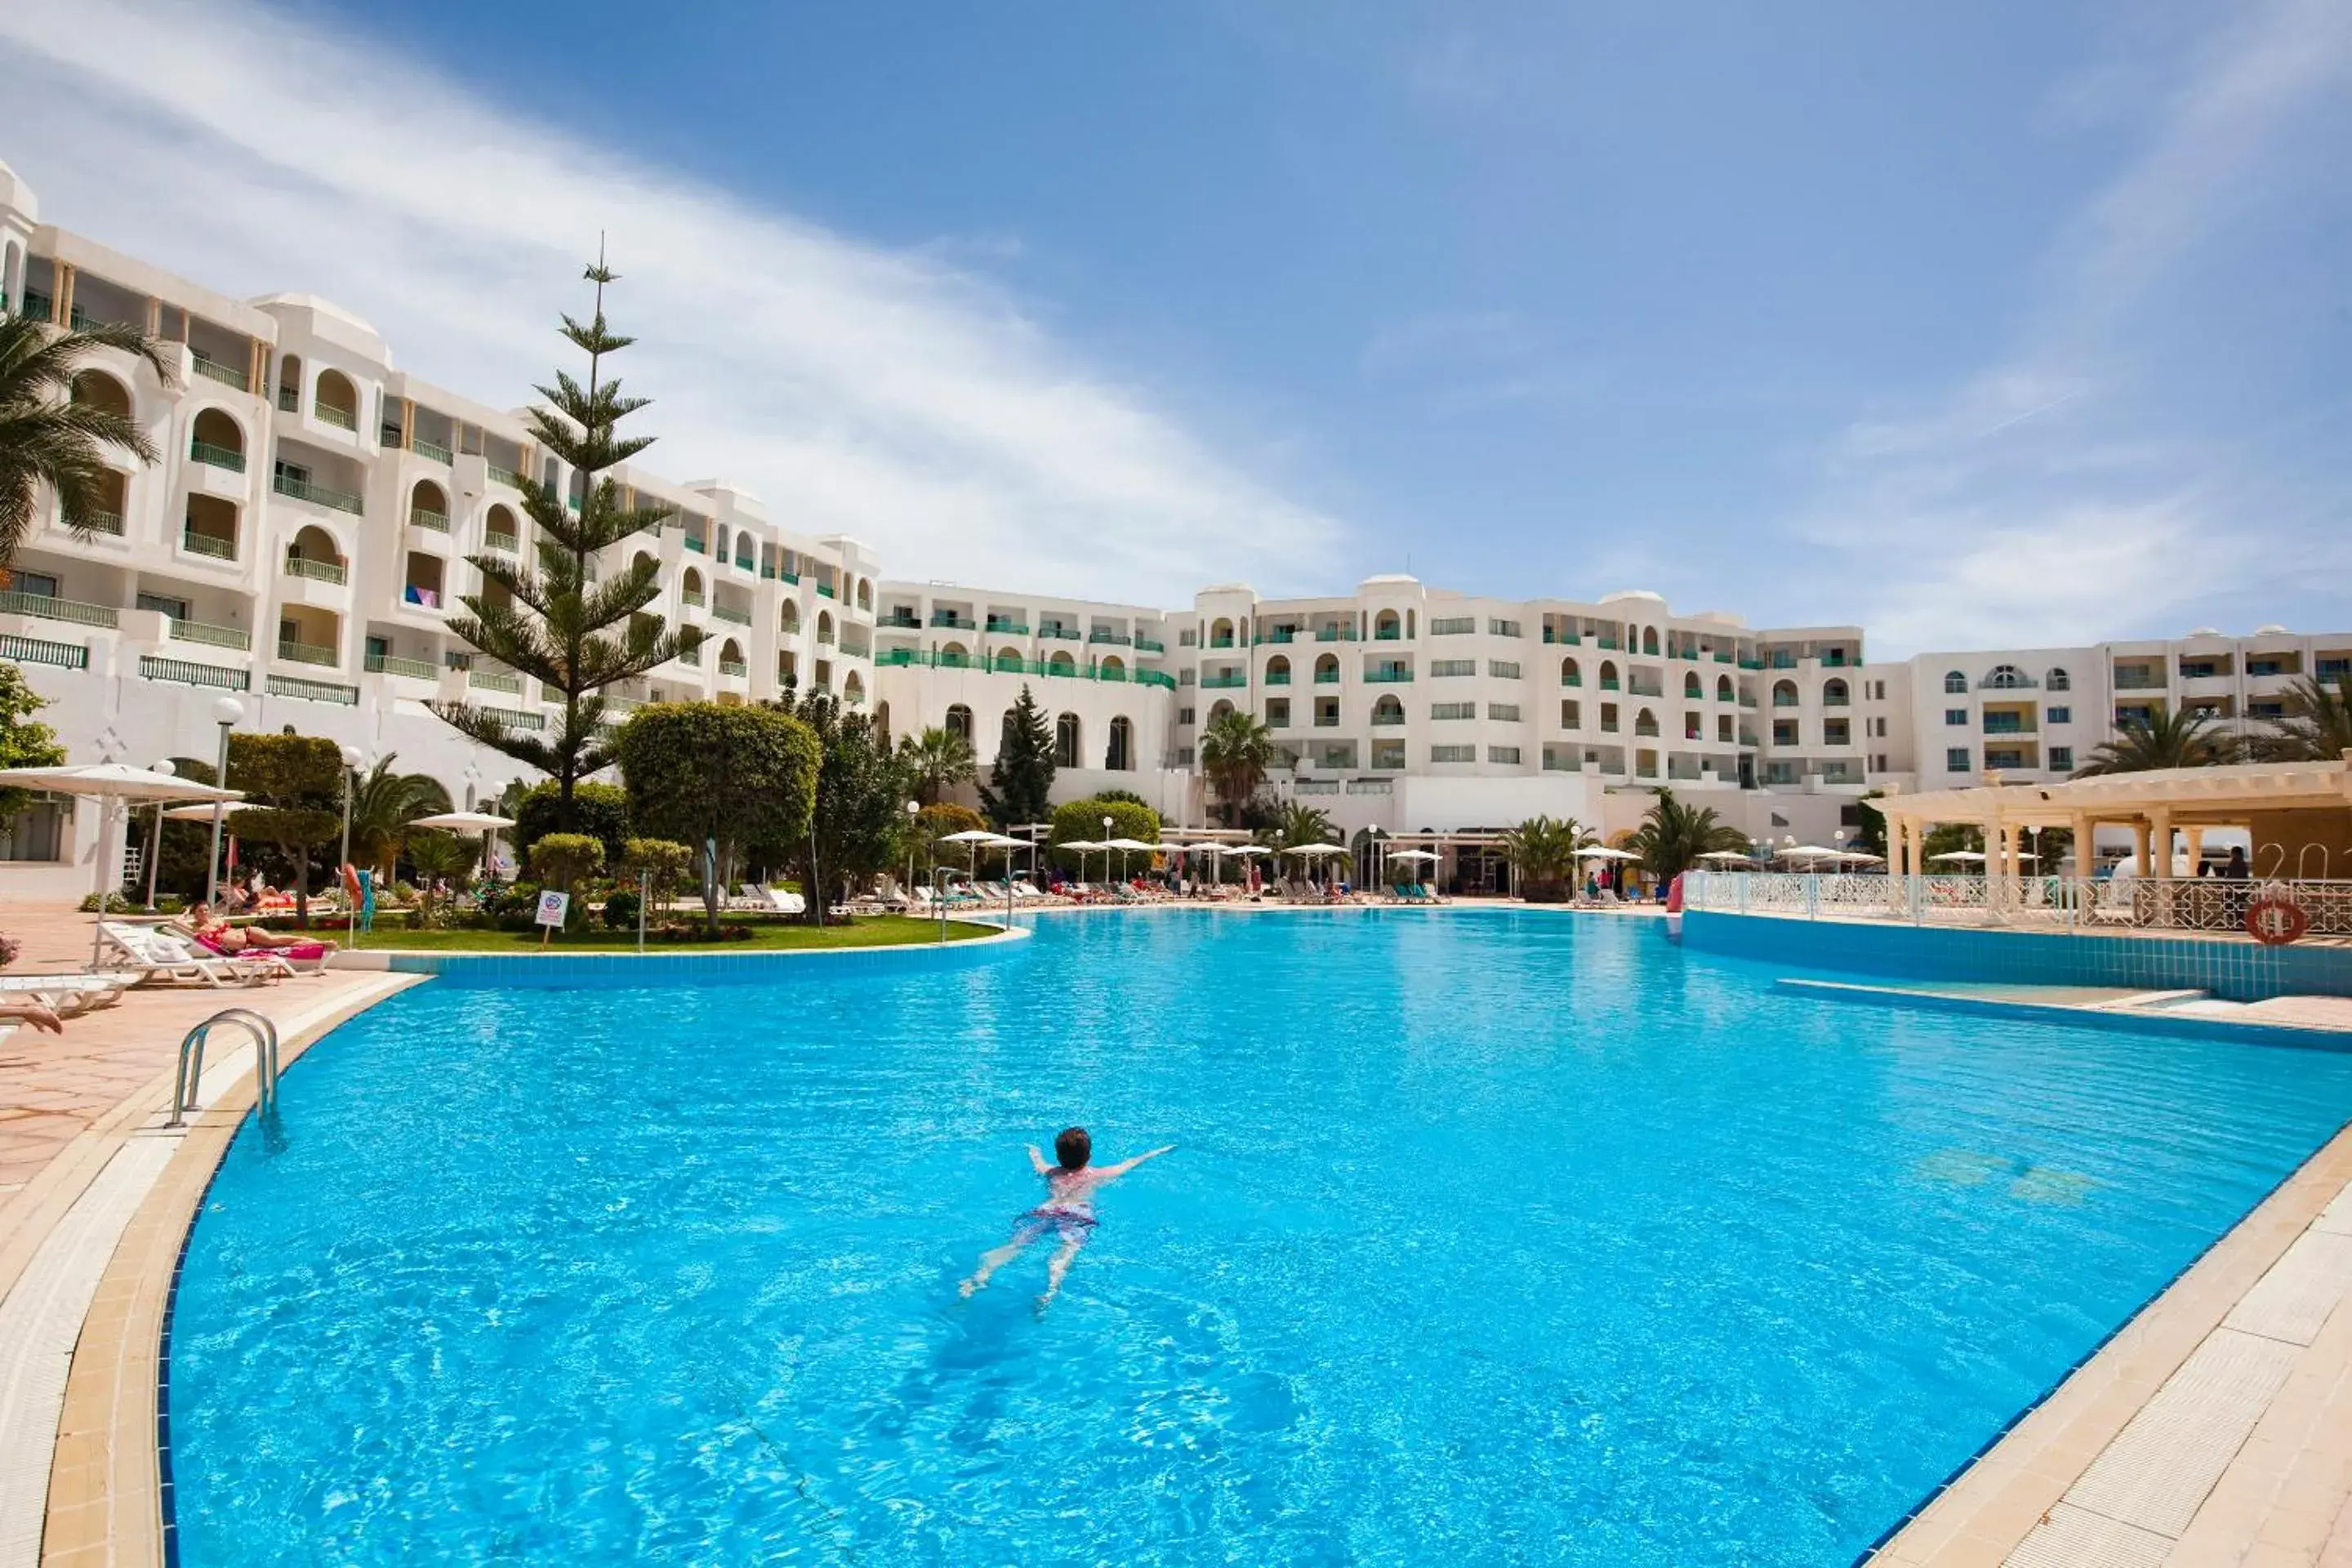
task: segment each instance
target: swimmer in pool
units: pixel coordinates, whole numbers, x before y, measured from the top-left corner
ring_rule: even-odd
[[[1047,1202],[1022,1215],[1008,1243],[982,1254],[976,1273],[960,1286],[960,1294],[967,1299],[985,1286],[994,1272],[1051,1230],[1058,1236],[1060,1246],[1048,1266],[1047,1288],[1036,1303],[1041,1312],[1057,1293],[1073,1261],[1097,1222],[1093,1213],[1092,1194],[1148,1161],[1171,1152],[1175,1145],[1167,1145],[1109,1166],[1091,1167],[1091,1139],[1084,1128],[1071,1127],[1059,1133],[1054,1142],[1059,1164],[1048,1165],[1034,1144],[1026,1149],[1034,1169],[1048,1184]]]

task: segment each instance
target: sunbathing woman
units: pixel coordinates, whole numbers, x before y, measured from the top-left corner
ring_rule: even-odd
[[[331,941],[313,937],[277,933],[257,925],[235,926],[216,916],[208,904],[198,903],[189,910],[189,928],[204,944],[226,954],[296,948],[317,948],[331,953],[338,945]]]

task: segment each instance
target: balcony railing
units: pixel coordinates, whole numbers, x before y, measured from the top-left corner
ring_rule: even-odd
[[[738,678],[748,678],[748,664],[741,660],[732,660],[722,658],[717,661],[719,670],[721,675]]]
[[[308,703],[341,703],[345,708],[357,708],[360,703],[360,689],[333,682],[312,682],[296,675],[272,675],[264,685],[264,690],[274,696],[296,696]]]
[[[1164,643],[1137,636],[1132,645],[1139,653],[1164,654],[1166,650]]]
[[[1081,635],[1076,628],[1056,625],[1044,625],[1039,627],[1037,634],[1040,637],[1063,640],[1081,640]]]
[[[978,629],[977,624],[972,618],[951,612],[934,611],[929,619],[929,626],[936,628],[971,630]]]
[[[1270,671],[1262,676],[1262,683],[1268,686],[1286,686],[1292,684],[1293,678],[1291,672],[1286,671]]]
[[[467,672],[467,685],[469,689],[497,691],[501,693],[519,696],[522,690],[522,678],[517,673],[476,668]]]
[[[683,605],[694,608],[703,608],[706,605],[706,596],[702,592],[696,590],[681,590],[680,598]]]
[[[498,531],[486,531],[484,538],[485,549],[493,552],[512,554],[519,552],[519,534]]]
[[[192,440],[190,453],[193,461],[238,473],[246,472],[247,463],[244,455],[236,450],[199,440]]]
[[[227,667],[153,656],[141,656],[139,672],[142,679],[200,687],[234,690],[250,689],[250,670],[242,668]]]
[[[1001,635],[1027,636],[1030,630],[1028,625],[1005,617],[991,616],[986,620],[985,630],[992,634]]]
[[[717,620],[748,626],[752,624],[752,617],[747,611],[722,605],[712,605],[709,613],[711,617]]]
[[[251,635],[244,628],[173,617],[167,624],[168,640],[249,651],[251,645]]]
[[[1248,679],[1245,672],[1237,671],[1204,673],[1199,683],[1202,689],[1238,689],[1248,686]]]
[[[1414,671],[1404,668],[1378,668],[1366,671],[1363,679],[1369,683],[1412,683],[1414,679]]]
[[[450,447],[419,437],[412,439],[410,446],[414,452],[446,465],[454,462],[455,451]]]
[[[490,481],[520,490],[523,486],[522,477],[518,471],[499,467],[494,464],[486,464],[487,476]]]
[[[120,625],[118,608],[16,591],[0,591],[0,612],[30,616],[97,627],[115,627]]]
[[[1339,684],[1342,677],[1338,669],[1320,669],[1314,673],[1313,681],[1318,684]]]
[[[833,585],[820,582],[816,586],[816,592],[821,596],[831,599],[836,599],[838,595],[836,590]]]
[[[345,564],[336,562],[319,560],[299,556],[288,556],[284,569],[287,575],[324,582],[340,585],[348,583],[348,570]]]
[[[332,667],[339,662],[339,654],[333,647],[310,644],[280,638],[276,653],[280,659],[305,664]]]
[[[1097,627],[1089,636],[1087,641],[1091,644],[1105,644],[1119,646],[1131,646],[1132,640],[1130,637]]]
[[[2115,671],[2113,685],[2116,690],[2156,690],[2164,689],[2168,682],[2160,672],[2120,668]]]
[[[446,534],[450,531],[450,521],[447,513],[419,507],[413,507],[408,519],[412,525],[423,529]]]
[[[362,502],[361,495],[333,489],[281,474],[273,477],[273,488],[277,493],[353,515],[362,515]]]
[[[314,401],[314,416],[320,423],[348,431],[356,432],[356,417],[353,412],[320,401]]]
[[[277,406],[281,412],[294,413],[299,412],[299,388],[291,384],[284,384],[279,387],[277,397]]]
[[[230,386],[241,392],[250,390],[250,382],[247,373],[213,360],[200,353],[192,353],[192,368],[194,374]]]
[[[121,538],[124,531],[124,520],[119,512],[100,510],[86,514],[90,532]]]
[[[369,672],[425,680],[438,680],[439,670],[429,661],[378,653],[365,655],[364,665]]]
[[[877,622],[877,627],[905,630],[919,630],[922,626],[919,619],[908,613],[897,612]]]

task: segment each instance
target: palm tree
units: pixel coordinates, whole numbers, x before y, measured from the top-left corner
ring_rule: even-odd
[[[99,350],[115,349],[146,363],[167,385],[175,376],[171,346],[127,324],[100,323],[64,332],[24,316],[0,316],[0,569],[5,569],[35,525],[37,494],[44,483],[56,492],[64,523],[79,538],[92,535],[106,509],[107,448],[116,448],[145,466],[159,462],[161,453],[132,418],[72,397],[74,383]]]
[[[1706,853],[1721,850],[1748,851],[1749,844],[1744,832],[1720,820],[1713,808],[1695,808],[1677,802],[1670,789],[1660,788],[1641,826],[1630,837],[1627,847],[1641,856],[1645,868],[1663,881],[1689,868]]]
[[[1333,825],[1328,813],[1300,802],[1293,801],[1284,806],[1277,820],[1264,837],[1271,847],[1280,848],[1333,841]]]
[[[2237,738],[2219,730],[2208,717],[2187,709],[2174,713],[2158,706],[2148,718],[2134,718],[2122,723],[2118,738],[2095,747],[2088,763],[2075,772],[2075,777],[2220,765],[2236,762],[2243,749]]]
[[[1501,847],[1506,858],[1518,873],[1522,897],[1534,901],[1556,901],[1574,878],[1578,853],[1598,840],[1574,818],[1552,819],[1540,814],[1505,831]]]
[[[1230,826],[1235,824],[1264,782],[1276,750],[1271,727],[1251,713],[1235,708],[1214,716],[1202,731],[1200,747],[1201,766],[1217,791],[1223,814]]]
[[[352,846],[355,859],[376,868],[380,880],[390,881],[399,855],[415,832],[411,826],[417,818],[451,811],[451,796],[439,781],[427,774],[394,773],[396,753],[387,754],[354,787],[352,802]]]
[[[2332,691],[2326,679],[2304,676],[2284,694],[2284,716],[2269,721],[2273,733],[2254,738],[2247,748],[2255,760],[2269,762],[2339,761],[2352,749],[2352,679],[2337,676]]]
[[[976,752],[969,739],[952,731],[936,726],[900,739],[897,757],[921,805],[939,805],[943,795],[955,785],[976,777]]]

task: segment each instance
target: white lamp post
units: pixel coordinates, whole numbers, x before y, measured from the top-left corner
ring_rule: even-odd
[[[1112,830],[1115,818],[1107,813],[1101,819],[1106,845],[1106,864],[1105,874],[1108,881],[1110,852],[1108,847],[1108,841],[1113,837]],[[1123,866],[1124,851],[1121,851],[1121,858]]]
[[[351,822],[354,780],[358,771],[366,763],[366,754],[358,745],[347,743],[340,749],[344,769],[341,836],[337,874],[341,875],[341,868],[350,864]]]
[[[921,809],[919,802],[910,799],[905,805],[909,828],[908,846],[908,874],[907,882],[909,889],[913,886],[913,876],[912,866],[915,856],[916,839],[914,829]]]
[[[235,698],[224,696],[213,705],[212,715],[220,731],[215,786],[226,789],[229,740],[232,729],[245,715],[245,706]],[[208,905],[216,903],[226,805],[215,802],[212,825],[210,858],[208,861],[205,900]]]

